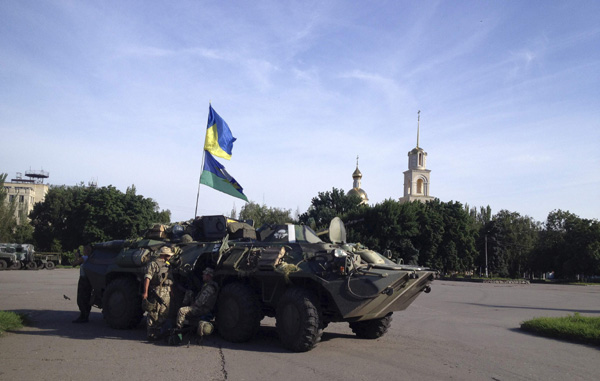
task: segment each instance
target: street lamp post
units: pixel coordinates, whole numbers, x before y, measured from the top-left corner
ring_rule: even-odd
[[[487,232],[485,235],[485,277],[488,278],[488,263],[487,246]]]

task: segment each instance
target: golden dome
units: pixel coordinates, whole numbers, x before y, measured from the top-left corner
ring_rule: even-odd
[[[362,189],[358,188],[352,188],[348,193],[348,195],[356,195],[360,197],[363,202],[367,202],[368,201],[368,197],[366,192]]]

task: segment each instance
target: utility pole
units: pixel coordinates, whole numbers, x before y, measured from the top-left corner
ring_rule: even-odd
[[[487,245],[487,232],[485,235],[485,277],[488,278],[488,262]]]

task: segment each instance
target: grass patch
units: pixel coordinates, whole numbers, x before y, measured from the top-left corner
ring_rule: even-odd
[[[521,323],[521,329],[543,336],[562,339],[582,343],[596,345],[600,346],[600,317],[587,317],[581,316],[578,312],[573,315],[564,317],[549,317],[537,318]]]
[[[15,330],[21,328],[28,323],[28,321],[25,315],[19,314],[12,312],[4,311],[0,311],[0,335],[4,333],[5,331],[10,330]]]

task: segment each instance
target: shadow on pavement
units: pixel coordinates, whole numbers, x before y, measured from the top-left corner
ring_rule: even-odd
[[[169,345],[164,341],[148,342],[146,338],[145,319],[136,328],[123,330],[113,329],[107,326],[103,319],[102,313],[92,310],[88,323],[75,324],[71,322],[78,317],[78,311],[34,310],[13,310],[13,312],[26,315],[31,323],[19,331],[9,331],[16,335],[47,336],[55,336],[79,340],[93,340],[99,338],[113,340],[123,340],[138,341],[142,343],[154,345]],[[222,339],[216,332],[209,336],[202,338],[195,335],[186,335],[179,346],[188,347],[199,345],[219,349],[273,353],[292,353],[281,346],[275,327],[262,325],[257,334],[252,340],[242,343],[231,343]],[[357,339],[354,335],[336,333],[324,331],[320,342],[325,342],[336,339]]]
[[[574,309],[554,308],[550,308],[544,307],[544,308],[529,306],[519,306],[501,305],[497,305],[474,303],[459,303],[464,304],[475,306],[486,307],[490,308],[515,309],[540,310],[538,311],[557,311],[570,312],[574,313],[576,312],[583,313],[596,314],[600,314],[600,310],[590,310]]]
[[[75,324],[71,321],[76,319],[80,312],[68,311],[46,310],[14,310],[13,312],[26,315],[30,323],[20,331],[10,331],[11,333],[21,335],[48,336],[55,336],[83,340],[90,340],[99,338],[125,340],[146,341],[145,329],[143,323],[134,329],[126,330],[120,330],[112,329],[105,324],[101,312],[91,312],[88,323]]]

